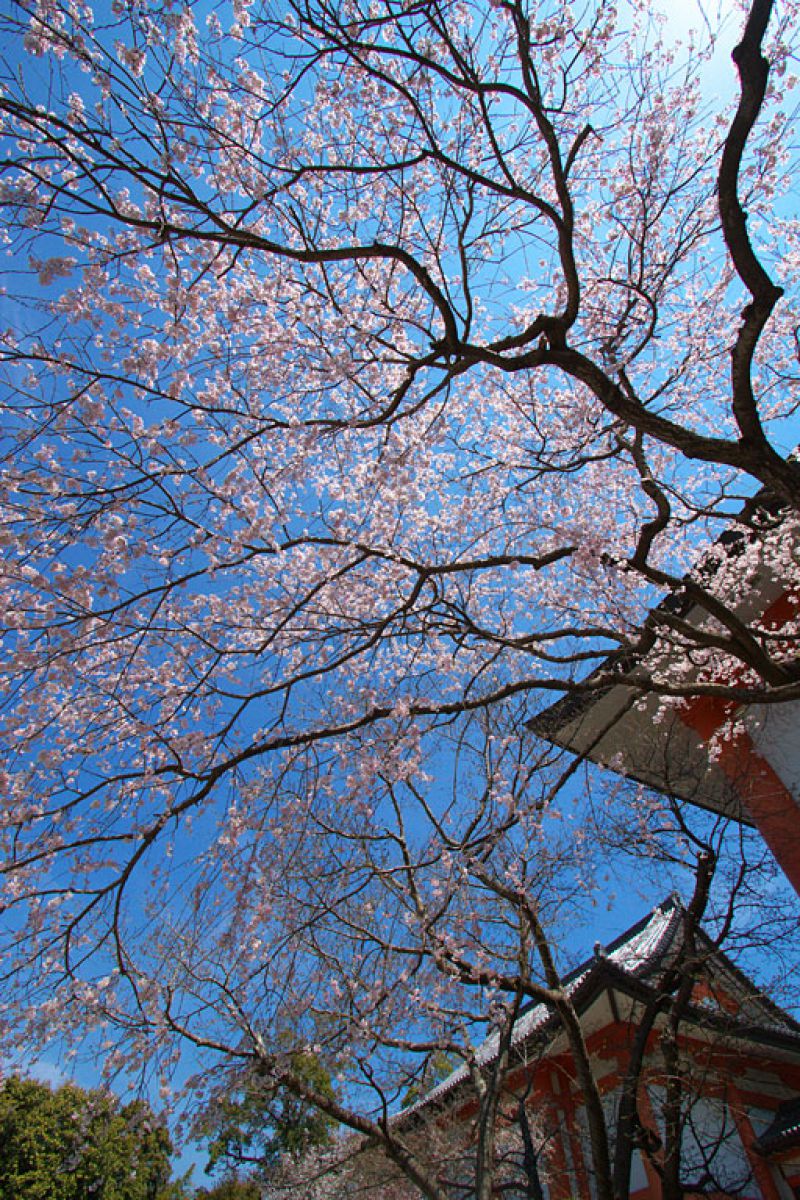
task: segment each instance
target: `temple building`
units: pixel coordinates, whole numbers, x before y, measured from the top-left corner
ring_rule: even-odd
[[[722,695],[700,694],[682,701],[631,685],[638,677],[646,684],[657,660],[657,676],[676,679],[686,686],[708,682],[703,649],[703,632],[752,639],[755,654],[759,646],[796,681],[800,658],[800,528],[795,520],[767,503],[762,493],[752,501],[745,515],[751,524],[724,534],[692,574],[731,617],[728,630],[685,593],[672,594],[651,614],[652,650],[635,660],[623,652],[611,656],[581,687],[534,718],[529,727],[540,736],[583,757],[680,800],[723,813],[757,828],[795,890],[800,894],[800,698],[769,704],[741,704]],[[718,680],[736,687],[739,679]]]
[[[680,1078],[679,1129],[680,1181],[684,1195],[747,1200],[794,1200],[800,1196],[800,1025],[762,993],[699,928],[686,954],[686,909],[674,895],[607,947],[596,946],[594,955],[564,982],[575,1008],[598,1086],[613,1148],[622,1086],[635,1055],[636,1123],[630,1177],[630,1200],[661,1200],[666,1150],[665,1112],[671,1079]],[[535,1002],[519,1015],[513,1030],[508,1070],[504,1081],[505,1111],[520,1113],[515,1101],[523,1104],[528,1128],[528,1179],[503,1185],[502,1194],[515,1200],[540,1194],[546,1200],[587,1200],[596,1194],[584,1104],[570,1043],[553,1008]],[[441,1128],[467,1126],[476,1109],[475,1089],[468,1068],[462,1065],[401,1117],[404,1122],[426,1119]],[[676,973],[692,982],[679,1007],[671,1059],[666,1056],[668,1024],[675,1017]],[[488,1074],[499,1053],[496,1032],[477,1049],[474,1066]]]

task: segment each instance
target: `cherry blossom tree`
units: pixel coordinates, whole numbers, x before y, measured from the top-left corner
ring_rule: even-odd
[[[798,231],[785,202],[795,165],[790,126],[793,8],[755,0],[740,23],[679,48],[642,3],[624,7],[396,1],[178,6],[167,0],[91,7],[76,0],[20,0],[4,12],[0,104],[7,147],[0,186],[11,272],[4,333],[2,706],[6,947],[4,1028],[8,1041],[97,1036],[110,1064],[169,1075],[187,1042],[200,1054],[249,1063],[381,1147],[425,1196],[442,1190],[388,1120],[426,1055],[469,1048],[487,1016],[506,1031],[524,998],[559,989],[524,966],[558,908],[593,877],[583,833],[551,839],[552,803],[574,770],[520,737],[526,720],[558,694],[608,682],[595,668],[617,651],[615,678],[674,702],[699,692],[773,704],[800,698],[793,625],[768,629],[690,565],[724,531],[741,534],[740,576],[771,526],[770,568],[792,585],[800,468],[789,452],[796,441],[797,335],[790,298],[798,272]],[[291,1070],[291,1055],[321,1047],[347,1080],[338,1097],[321,1096]],[[740,92],[729,107],[707,95],[704,72],[720,36],[733,47]],[[490,1186],[500,1085],[486,1092],[479,1186]],[[652,605],[666,593],[692,601],[700,621]],[[652,651],[648,674],[625,666]]]
[[[420,1194],[391,1160],[375,1144],[351,1138],[326,1151],[317,1150],[298,1160],[285,1159],[268,1179],[268,1194],[276,1199],[288,1195],[301,1195],[308,1200],[342,1200],[346,1198],[384,1196],[389,1200],[414,1200]],[[431,1118],[420,1120],[408,1137],[423,1162],[442,1180],[450,1197],[468,1200],[474,1193],[474,1126],[473,1122],[447,1123]],[[508,1118],[498,1138],[498,1162],[493,1175],[493,1194],[542,1198],[541,1181],[538,1192],[528,1187],[521,1160],[525,1152],[519,1126],[509,1107]]]

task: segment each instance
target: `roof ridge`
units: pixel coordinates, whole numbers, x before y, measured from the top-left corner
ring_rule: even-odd
[[[686,907],[679,893],[674,889],[667,897],[653,908],[642,918],[612,941],[606,948],[607,955],[612,953],[634,938],[638,933],[642,932],[654,919],[657,913],[667,915],[671,909],[681,913],[686,912]]]
[[[609,958],[646,929],[654,920],[659,912],[665,916],[673,909],[673,916],[659,936],[656,944],[659,948],[667,936],[672,939],[677,931],[678,923],[677,918],[686,911],[686,907],[679,893],[674,889],[668,896],[627,929],[602,948],[602,953],[598,953],[597,944],[593,955],[582,960],[577,965],[561,976],[561,986],[567,989],[590,972],[595,964],[600,960]],[[543,1001],[536,999],[531,999],[521,1007],[517,1017],[518,1021]],[[642,970],[648,963],[643,961],[633,970],[617,965],[629,974]]]
[[[616,977],[619,982],[627,978],[629,987],[648,988],[647,971],[661,963],[683,928],[683,919],[689,910],[678,891],[672,891],[667,897],[615,939],[607,948],[596,948],[594,954],[561,978],[561,985],[573,999],[584,995],[604,979]],[[760,1026],[772,1034],[800,1035],[800,1024],[756,985],[745,972],[734,963],[698,922],[694,934],[702,939],[718,967],[756,988],[753,998],[781,1020],[776,1025]],[[532,1037],[540,1035],[553,1015],[544,1000],[532,999],[517,1013],[511,1038],[512,1047],[521,1047]],[[396,1119],[406,1119],[432,1102],[436,1104],[469,1075],[466,1059],[427,1094],[419,1099],[408,1109],[396,1115]],[[481,1068],[493,1060],[498,1038],[497,1030],[491,1030],[479,1045],[473,1048],[473,1060]],[[653,938],[636,947],[636,940],[652,925],[656,926]],[[622,951],[632,943],[634,962],[626,963]],[[656,927],[659,915],[663,921],[661,928]],[[536,1009],[543,1010],[536,1020]]]

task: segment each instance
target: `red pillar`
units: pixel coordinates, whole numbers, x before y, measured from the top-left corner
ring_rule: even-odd
[[[762,1156],[752,1150],[756,1137],[748,1116],[746,1108],[738,1089],[730,1082],[728,1086],[730,1096],[734,1102],[731,1106],[731,1114],[736,1125],[738,1134],[746,1153],[764,1200],[782,1200],[769,1166]]]
[[[748,734],[739,728],[736,732],[719,732],[737,709],[732,702],[716,697],[701,696],[683,706],[680,711],[680,720],[706,741],[719,733],[717,764],[735,788],[747,812],[797,893],[800,895],[800,806],[767,761],[756,750]]]

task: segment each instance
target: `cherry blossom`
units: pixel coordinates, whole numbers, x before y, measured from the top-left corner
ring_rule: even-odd
[[[556,796],[576,770],[522,736],[527,720],[560,695],[623,680],[670,706],[700,693],[769,705],[800,698],[795,616],[777,630],[740,605],[743,582],[765,567],[797,595],[797,327],[798,228],[786,201],[797,164],[790,129],[795,8],[753,0],[735,54],[743,99],[719,104],[703,85],[716,34],[686,50],[669,42],[647,6],[498,3],[233,3],[209,13],[156,0],[91,10],[75,0],[25,0],[4,16],[0,110],[6,147],[0,196],[13,264],[0,343],[5,389],[0,493],[4,900],[10,918],[2,1032],[8,1043],[98,1033],[112,1043],[107,1065],[168,1078],[188,1042],[201,1054],[259,1059],[281,1081],[300,1086],[272,1047],[276,1031],[360,1063],[348,1083],[395,1105],[412,1060],[443,1042],[465,1057],[492,993],[506,1021],[517,999],[548,994],[548,983],[519,977],[519,957],[559,898],[556,862],[590,863],[584,835],[569,833]],[[414,1179],[425,1171],[374,1116],[333,1113],[383,1146]],[[699,619],[684,622],[659,601],[690,599]],[[718,551],[732,533],[740,537],[735,559]]]

